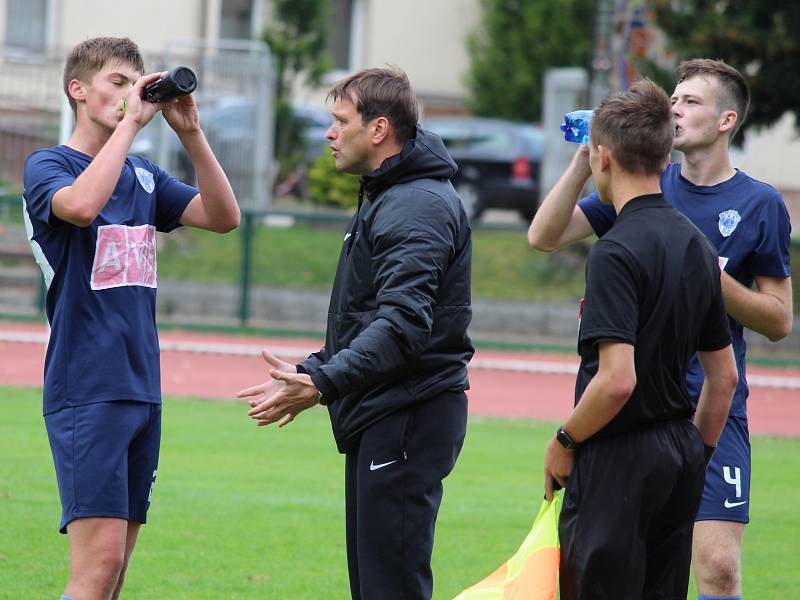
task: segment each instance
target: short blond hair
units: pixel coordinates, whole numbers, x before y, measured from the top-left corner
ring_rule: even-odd
[[[74,79],[86,82],[90,82],[96,73],[100,71],[107,63],[114,62],[128,64],[142,74],[144,73],[144,64],[142,56],[137,44],[128,38],[97,37],[88,39],[76,45],[69,54],[66,61],[63,74],[63,88],[74,114],[77,108],[76,102],[69,93],[69,83]]]

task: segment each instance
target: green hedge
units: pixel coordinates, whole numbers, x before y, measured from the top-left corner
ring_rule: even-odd
[[[359,176],[342,173],[336,170],[333,156],[326,152],[313,163],[309,171],[309,188],[308,192],[309,200],[318,205],[334,206],[344,208],[355,207],[358,201],[359,181]]]

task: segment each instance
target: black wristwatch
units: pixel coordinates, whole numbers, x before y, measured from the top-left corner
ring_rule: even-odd
[[[579,445],[562,426],[559,426],[556,433],[556,439],[564,448],[572,450],[576,449]]]

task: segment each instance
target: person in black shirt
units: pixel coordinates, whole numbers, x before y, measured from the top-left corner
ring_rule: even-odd
[[[576,384],[576,408],[547,446],[544,464],[546,498],[552,498],[554,486],[566,487],[559,527],[561,546],[560,592],[562,600],[593,598],[631,599],[687,597],[693,519],[701,499],[705,468],[723,427],[738,378],[732,351],[730,330],[721,294],[720,271],[716,255],[701,233],[661,197],[659,178],[673,143],[674,129],[669,98],[658,86],[643,78],[628,91],[605,99],[594,112],[590,133],[590,168],[601,199],[614,206],[618,220],[590,251],[586,269],[586,286],[578,344],[581,363]],[[694,418],[685,383],[688,360],[696,351],[707,375]]]

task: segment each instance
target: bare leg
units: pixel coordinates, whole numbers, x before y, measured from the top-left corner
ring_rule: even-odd
[[[118,581],[112,596],[112,600],[118,600],[121,592],[130,558],[137,540],[141,524],[139,523],[129,522],[128,525],[126,541],[125,556],[122,568],[120,572]]]
[[[698,592],[703,595],[724,597],[741,595],[741,552],[744,529],[744,523],[705,520],[695,522],[692,555]]]
[[[70,573],[64,595],[77,600],[109,600],[117,585],[125,562],[128,521],[119,518],[93,517],[76,519],[67,525],[70,544]]]

